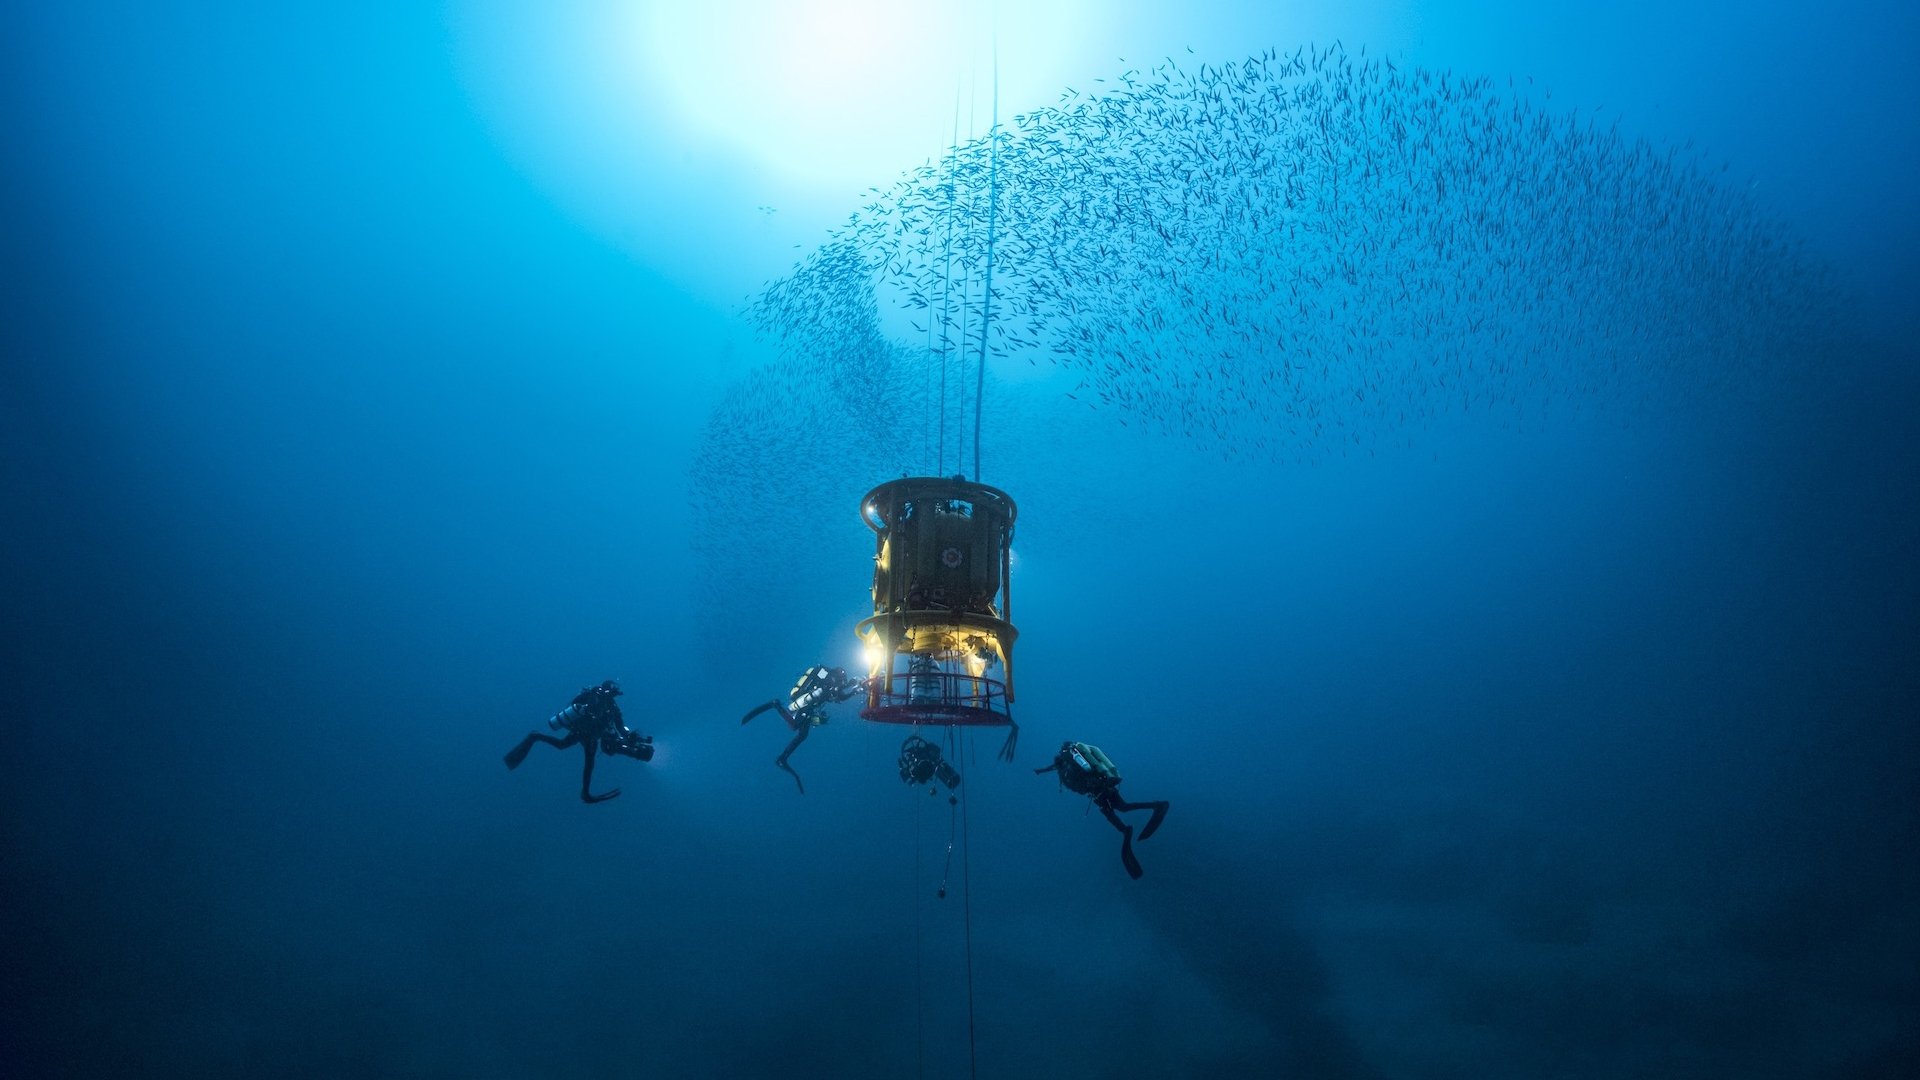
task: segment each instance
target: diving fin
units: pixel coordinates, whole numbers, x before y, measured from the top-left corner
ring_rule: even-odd
[[[1165,818],[1171,803],[1164,801],[1147,804],[1153,806],[1153,813],[1151,819],[1139,834],[1138,838],[1143,841],[1152,836]]]
[[[514,770],[522,763],[529,752],[534,740],[530,736],[507,753],[503,759],[506,766],[509,770]]]
[[[798,773],[788,765],[784,757],[776,760],[776,766],[783,770],[788,772],[794,779],[801,795],[804,796],[804,785]]]
[[[1132,850],[1132,835],[1130,830],[1124,835],[1121,856],[1123,865],[1131,878],[1138,881],[1143,875],[1143,870]]]

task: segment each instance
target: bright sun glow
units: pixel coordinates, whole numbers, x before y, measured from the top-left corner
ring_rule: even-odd
[[[990,5],[938,4],[917,0],[710,0],[706,3],[660,3],[645,26],[644,56],[663,97],[699,135],[725,142],[787,176],[822,184],[855,177],[876,184],[942,152],[953,135],[957,108],[960,137],[984,133],[990,123],[993,62]],[[1068,35],[1034,35],[1032,26],[1022,26],[1020,63],[1031,66],[1035,42],[1070,40]],[[1073,22],[1079,4],[1055,4],[1047,21],[1060,26]],[[1003,80],[1003,121],[1010,114]],[[1003,40],[1001,52],[1003,71],[1010,51]]]

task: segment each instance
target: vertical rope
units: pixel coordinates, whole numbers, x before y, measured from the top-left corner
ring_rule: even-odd
[[[956,77],[956,90],[950,143],[946,191],[947,197],[946,233],[943,242],[943,290],[941,316],[942,338],[940,353],[939,431],[936,476],[945,476],[944,461],[948,394],[947,385],[947,359],[951,352],[951,286],[952,240],[956,208],[956,197],[960,85]]]
[[[932,411],[928,410],[924,414],[923,444],[920,456],[923,461],[929,443],[938,446],[935,435],[937,422]],[[931,359],[938,351],[935,334],[934,315],[931,308],[928,313],[929,320],[926,334],[925,355]],[[927,394],[926,405],[933,405],[935,398],[935,375],[933,366],[930,362],[926,367],[923,378],[923,391]],[[939,375],[944,376],[944,365]]]
[[[914,829],[914,875],[912,885],[915,916],[916,994],[916,1012],[918,1075],[924,1080],[925,1071],[924,976],[924,951],[922,945],[922,907],[920,894],[922,889],[921,824],[920,800],[915,800]]]
[[[963,283],[961,333],[961,377],[964,377],[964,355],[967,348],[971,310],[971,270],[963,261]],[[964,389],[955,394],[956,415],[956,470],[963,470],[965,465]],[[971,70],[969,74],[968,111],[969,144],[971,145],[975,128],[974,104],[976,80]],[[970,178],[969,187],[969,228],[966,234],[971,237],[974,208],[975,186]]]
[[[961,841],[963,861],[963,918],[965,945],[968,1014],[969,1058],[969,1077],[977,1077],[977,1061],[973,955],[971,937],[970,876],[970,827],[968,822],[969,788],[963,782],[960,794],[961,822]],[[954,729],[949,727],[949,748],[955,758],[960,757],[953,743]]]
[[[925,419],[925,426],[923,434],[922,460],[924,457],[925,443],[934,441],[934,421],[930,412]],[[926,352],[930,355],[935,352],[934,343],[934,327],[930,316],[927,332]],[[933,376],[930,364],[925,379],[926,388],[931,395]],[[944,363],[940,372],[944,382]]]
[[[981,479],[980,462],[981,427],[988,337],[990,331],[997,203],[998,96],[997,26],[993,44],[993,75],[992,116],[989,134],[990,174],[987,241],[984,280],[983,311],[979,346],[974,427],[974,458],[973,479],[977,482]]]

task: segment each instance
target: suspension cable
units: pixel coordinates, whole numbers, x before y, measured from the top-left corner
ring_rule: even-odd
[[[916,996],[916,1015],[918,1075],[924,1080],[925,1069],[924,972],[924,950],[922,944],[922,903],[920,894],[922,889],[921,823],[922,815],[919,800],[915,800],[914,829],[914,874],[912,884],[915,918]]]
[[[956,814],[957,797],[950,796],[950,834],[946,849],[941,883],[937,893],[937,898],[944,899],[947,893],[951,874],[951,860],[954,849],[958,826],[958,820]]]
[[[980,463],[981,425],[988,338],[991,322],[992,289],[997,211],[998,90],[997,32],[996,26],[993,44],[993,79],[992,118],[989,132],[990,174],[987,241],[984,280],[983,311],[980,335],[974,425],[974,458],[973,479],[977,482],[981,480]]]
[[[922,453],[924,456],[925,444],[934,441],[934,420],[930,415],[925,418]],[[927,331],[926,354],[931,355],[935,352],[934,343],[934,328],[930,317]],[[930,391],[933,380],[933,372],[930,364],[925,375],[923,389]],[[940,373],[944,382],[944,361]],[[945,420],[943,415],[940,420]]]
[[[967,786],[963,783],[958,798],[961,824],[960,834],[963,868],[963,920],[965,947],[968,1017],[969,1057],[969,1077],[977,1077],[976,1030],[970,895],[970,832],[967,808],[970,801]],[[948,728],[948,747],[950,756],[955,759],[961,758],[956,741],[955,727]]]
[[[968,333],[971,311],[971,269],[963,265],[963,288],[962,292],[960,345],[961,359],[961,377],[964,377],[964,357],[969,341]],[[965,469],[965,442],[964,389],[955,394],[956,414],[956,470]],[[968,110],[969,145],[972,143],[975,128],[974,105],[975,75],[970,71],[969,75]],[[975,189],[970,179],[969,188],[969,237],[972,229]]]
[[[960,84],[956,76],[956,89],[949,151],[946,190],[947,200],[946,229],[943,241],[943,289],[941,315],[939,422],[936,476],[945,476],[944,462],[947,410],[947,359],[952,350],[951,295],[952,242],[956,204],[958,138],[960,99]]]

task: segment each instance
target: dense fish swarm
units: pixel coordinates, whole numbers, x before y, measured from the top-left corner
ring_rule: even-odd
[[[1053,404],[1092,408],[1222,454],[1260,461],[1311,461],[1402,438],[1440,414],[1484,412],[1525,423],[1551,408],[1709,403],[1818,354],[1837,310],[1828,278],[1745,192],[1686,152],[1629,139],[1591,114],[1549,112],[1529,88],[1354,56],[1338,46],[1186,70],[1170,59],[1092,96],[1073,91],[879,190],[798,267],[751,302],[750,318],[777,346],[781,360],[741,382],[718,409],[695,472],[696,488],[766,485],[786,497],[810,478],[851,469],[864,478],[930,471],[970,436],[974,365],[1027,362],[1066,373]]]
[[[1079,377],[1071,397],[1257,458],[1314,458],[1339,441],[1371,437],[1437,411],[1609,396],[1697,399],[1765,376],[1832,317],[1828,283],[1742,191],[1717,182],[1692,158],[1624,137],[1589,114],[1551,115],[1510,87],[1352,56],[1337,47],[1185,71],[1171,60],[1096,97],[1068,91],[1060,104],[1016,117],[1012,129],[967,144],[880,192],[790,277],[769,287],[753,306],[754,320],[792,356],[823,372],[854,359],[853,381],[872,380],[872,350],[846,348],[839,336],[877,332],[876,304],[906,312],[902,357],[924,370],[926,356],[971,360],[984,330],[988,355],[1060,364]],[[989,312],[983,287],[991,232],[994,281]]]

